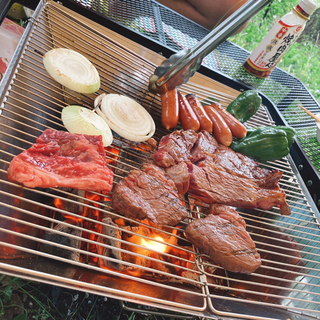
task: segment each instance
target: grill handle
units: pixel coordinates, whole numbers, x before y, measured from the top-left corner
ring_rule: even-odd
[[[1,25],[3,21],[11,7],[14,3],[17,3],[26,7],[30,9],[35,10],[39,2],[39,0],[20,0],[16,1],[14,0],[1,0],[0,3],[0,25]]]

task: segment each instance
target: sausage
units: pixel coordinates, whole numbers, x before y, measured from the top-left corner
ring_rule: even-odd
[[[179,106],[178,99],[177,90],[176,88],[172,90],[160,95],[161,100],[162,110],[161,118],[163,126],[168,130],[175,127],[178,123],[179,119]]]
[[[193,129],[191,130],[198,131],[200,127],[200,123],[195,113],[191,107],[185,96],[180,92],[178,91],[179,111],[179,119],[182,126],[184,130]]]
[[[244,138],[247,134],[247,130],[245,126],[237,119],[218,103],[213,103],[211,106],[220,114],[227,124],[231,131],[233,136],[236,138]]]
[[[192,94],[188,94],[187,96],[186,94],[186,98],[189,103],[191,107],[195,113],[200,123],[200,130],[204,130],[210,133],[212,133],[212,122],[211,120],[206,113],[196,95]]]
[[[213,124],[213,135],[218,142],[226,146],[230,146],[232,142],[232,133],[230,129],[224,120],[220,115],[212,106],[208,105],[204,106],[204,109],[211,120]]]

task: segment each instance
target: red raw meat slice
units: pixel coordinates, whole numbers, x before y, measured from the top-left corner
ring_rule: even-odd
[[[247,231],[245,222],[241,216],[232,208],[224,205],[212,204],[210,207],[210,214],[205,218],[195,220],[187,225],[185,232],[187,239],[204,254],[208,254],[211,260],[229,271],[250,274],[261,266],[261,259],[254,243]]]
[[[111,192],[113,180],[113,173],[107,166],[102,140],[102,136],[96,136],[77,134],[73,134],[63,131],[58,131],[51,129],[47,129],[38,138],[36,143],[13,159],[10,164],[8,170],[8,179],[21,183],[28,187],[32,188],[39,187],[43,188],[56,187],[66,187],[91,191]]]

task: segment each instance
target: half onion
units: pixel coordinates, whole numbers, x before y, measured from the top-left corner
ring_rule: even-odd
[[[147,140],[153,136],[155,131],[155,123],[151,116],[147,111],[147,110],[134,100],[125,96],[117,94],[102,94],[95,99],[95,110],[108,124],[111,129],[119,135],[126,139],[137,142],[142,142]]]
[[[100,77],[98,71],[90,61],[80,53],[69,49],[61,48],[56,48],[44,53],[43,62],[45,68],[51,77],[64,86],[79,93],[95,93],[100,87]]]
[[[113,139],[112,133],[107,123],[97,114],[92,110],[87,109],[87,108],[75,105],[65,107],[62,111],[61,116],[62,121],[66,128],[70,133],[84,134],[91,135],[102,135],[102,138],[104,147],[108,146],[112,143]]]

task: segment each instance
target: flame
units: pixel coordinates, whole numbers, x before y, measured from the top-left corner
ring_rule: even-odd
[[[105,148],[107,154],[107,158],[106,159],[108,164],[111,165],[116,165],[116,162],[118,159],[120,151],[120,149],[112,148],[114,147],[110,146]]]
[[[158,252],[162,253],[166,252],[167,248],[166,244],[157,242],[152,240],[149,240],[141,239],[141,245],[142,245],[148,248]],[[158,236],[155,236],[154,239],[158,241],[162,242],[164,241],[162,237]]]
[[[65,219],[69,219],[78,222],[82,222],[83,220],[83,216],[86,216],[86,212],[85,211],[83,215],[79,215],[79,217],[73,216],[74,215],[69,215],[65,213],[62,213],[62,214]],[[63,210],[64,209],[64,205],[62,200],[58,198],[55,198],[54,200],[54,204],[56,208]]]
[[[177,246],[178,237],[177,236],[179,228],[162,228],[166,234],[161,236],[157,233],[162,230],[155,231],[148,228],[149,220],[140,221],[147,226],[141,226],[141,230],[136,226],[132,227],[135,234],[130,234],[122,233],[122,240],[128,243],[120,245],[122,249],[131,251],[139,255],[134,255],[126,254],[119,257],[119,265],[124,261],[130,262],[137,265],[137,268],[127,268],[123,266],[117,271],[139,277],[145,276],[145,271],[139,269],[139,266],[144,266],[158,270],[166,270],[167,272],[179,274],[183,273],[182,267],[192,270],[195,265],[195,256],[184,250],[180,250]],[[103,213],[100,209],[100,201],[111,202],[110,195],[86,191],[85,194],[86,201],[83,205],[83,211],[75,216],[70,216],[67,211],[72,210],[64,200],[58,198],[54,199],[54,205],[59,209],[66,211],[62,213],[65,219],[71,219],[80,223],[84,230],[82,233],[81,250],[90,252],[91,254],[87,255],[85,254],[81,255],[81,259],[87,263],[96,265],[109,270],[117,270],[111,266],[104,263],[97,257],[90,255],[93,254],[105,254],[99,244],[99,238],[98,234],[100,234],[102,225],[93,221],[101,222],[103,218]],[[120,227],[127,227],[127,221],[121,217],[117,217],[114,222]],[[171,261],[171,267],[167,269],[162,265],[163,261]],[[83,219],[87,217],[91,219]],[[114,160],[117,160],[115,155]],[[90,203],[90,206],[85,205]]]

